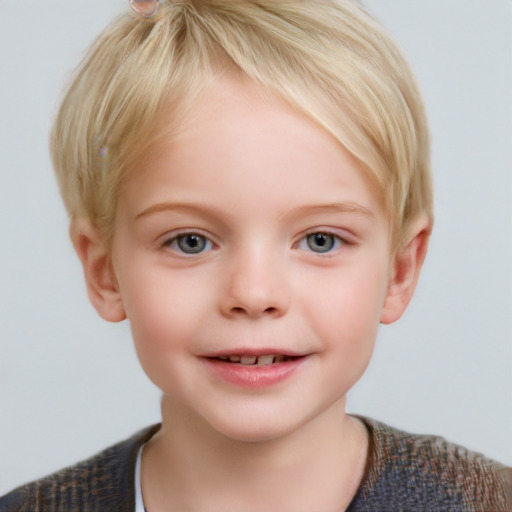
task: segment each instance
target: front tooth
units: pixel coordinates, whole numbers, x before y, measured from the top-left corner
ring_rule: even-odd
[[[263,356],[259,356],[257,364],[259,365],[257,366],[265,366],[270,365],[272,364],[274,360],[274,356],[272,355],[265,355]]]
[[[280,355],[279,356],[275,356],[274,362],[277,363],[283,362],[284,360],[284,356]]]
[[[239,362],[241,361],[241,357],[238,355],[232,355],[234,356],[230,356],[229,359],[232,362]]]
[[[255,356],[242,356],[240,359],[240,363],[246,365],[254,365],[256,362],[258,358]]]

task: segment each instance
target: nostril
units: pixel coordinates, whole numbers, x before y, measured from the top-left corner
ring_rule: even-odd
[[[231,308],[231,314],[238,315],[258,316],[263,315],[272,315],[278,313],[278,308],[272,306],[263,309],[259,309],[258,311],[247,308],[237,306]]]

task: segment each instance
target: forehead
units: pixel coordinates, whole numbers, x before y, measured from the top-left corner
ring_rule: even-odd
[[[132,202],[137,196],[143,204],[139,207],[149,207],[159,201],[204,201],[206,192],[210,202],[230,200],[234,208],[237,198],[245,198],[245,207],[248,199],[274,207],[281,206],[283,210],[296,208],[300,204],[359,202],[366,210],[382,210],[379,195],[362,167],[327,130],[277,97],[265,94],[256,86],[227,76],[216,80],[204,91],[191,108],[179,116],[179,122],[161,142],[148,164],[136,170],[122,187],[121,192],[130,192]]]

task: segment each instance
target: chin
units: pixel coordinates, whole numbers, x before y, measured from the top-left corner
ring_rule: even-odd
[[[267,443],[279,440],[291,432],[285,429],[280,430],[268,428],[248,429],[238,428],[240,429],[231,429],[227,431],[226,430],[218,431],[220,433],[229,440],[241,443],[249,443],[253,444],[260,443]]]
[[[285,437],[298,430],[306,421],[293,422],[288,416],[287,421],[281,421],[285,418],[283,414],[276,415],[272,414],[261,415],[255,414],[254,415],[241,413],[235,418],[223,418],[218,421],[209,422],[210,426],[219,434],[230,440],[245,443],[266,443],[276,441]]]

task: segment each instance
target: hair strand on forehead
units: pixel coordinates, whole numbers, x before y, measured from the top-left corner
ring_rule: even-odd
[[[115,217],[117,190],[124,177],[144,161],[163,135],[178,128],[180,118],[214,79],[224,73],[235,73],[242,79],[258,84],[265,94],[276,95],[320,124],[360,161],[382,195],[392,221],[395,244],[399,243],[412,220],[422,214],[432,218],[429,134],[422,100],[412,73],[400,50],[380,24],[357,2],[349,0],[243,0],[163,0],[156,18],[145,19],[126,13],[109,25],[99,37],[78,69],[65,94],[51,133],[51,152],[62,195],[71,218],[86,217],[108,236]],[[163,112],[171,114],[171,124],[163,125]],[[97,151],[106,147],[108,155],[102,157]]]

